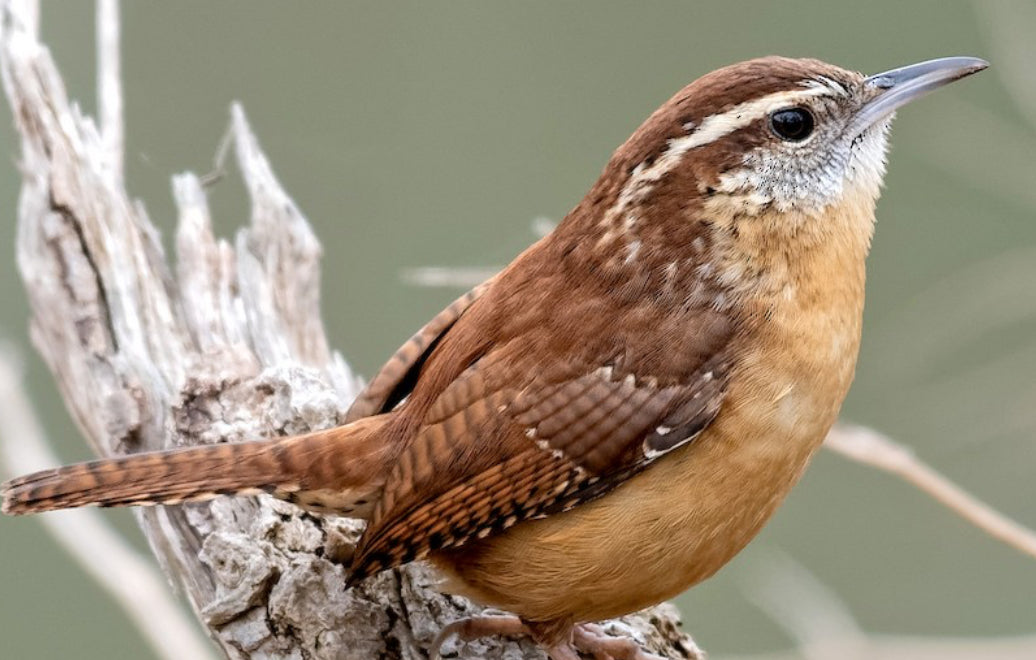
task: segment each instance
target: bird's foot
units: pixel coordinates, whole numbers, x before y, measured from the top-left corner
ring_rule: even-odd
[[[449,624],[442,629],[432,644],[431,660],[441,660],[440,650],[443,644],[452,636],[456,635],[458,639],[464,642],[470,642],[483,637],[496,635],[505,636],[530,636],[532,631],[515,615],[481,615],[462,619]],[[568,660],[566,657],[555,660]]]
[[[666,660],[661,657],[644,651],[634,639],[608,635],[601,626],[594,624],[581,624],[571,629],[570,641],[552,645],[545,642],[542,630],[531,628],[517,616],[502,614],[469,617],[456,621],[444,627],[434,641],[431,650],[431,660],[441,660],[441,647],[454,634],[461,642],[468,642],[489,636],[500,636],[511,637],[528,636],[541,643],[551,660],[581,660],[581,653],[591,656],[595,660]]]
[[[665,660],[660,656],[646,652],[634,639],[627,637],[617,637],[606,634],[601,626],[594,624],[581,624],[574,628],[572,645],[581,652],[588,654],[596,660]],[[562,656],[554,660],[569,660]]]

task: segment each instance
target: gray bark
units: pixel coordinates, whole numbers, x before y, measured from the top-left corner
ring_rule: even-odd
[[[192,172],[174,176],[172,186],[179,212],[175,266],[171,266],[142,202],[129,197],[123,186],[121,104],[117,68],[117,25],[101,26],[101,126],[70,101],[48,50],[38,40],[34,2],[11,0],[3,4],[0,38],[0,69],[21,142],[22,189],[18,210],[17,259],[31,304],[31,338],[53,373],[68,408],[94,451],[101,455],[301,433],[338,424],[360,384],[341,355],[329,348],[319,313],[319,243],[302,213],[278,183],[239,105],[230,110],[234,153],[251,201],[251,222],[229,242],[213,236],[204,186]],[[347,592],[343,566],[363,526],[357,521],[311,515],[267,497],[218,500],[205,504],[137,509],[137,518],[153,552],[223,653],[229,658],[424,658],[437,631],[448,622],[480,611],[476,604],[437,592],[435,574],[423,564],[386,572]],[[671,658],[699,657],[693,642],[679,631],[675,607],[661,606],[607,625],[642,640],[647,648]],[[446,645],[461,658],[543,658],[529,641],[493,640]]]

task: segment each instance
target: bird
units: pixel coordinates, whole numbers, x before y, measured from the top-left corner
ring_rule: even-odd
[[[816,60],[769,56],[726,66],[696,79],[663,104],[616,150],[589,191],[555,228],[496,275],[453,302],[408,340],[372,378],[337,427],[300,436],[180,448],[101,459],[17,478],[0,486],[3,513],[16,515],[79,506],[173,505],[221,496],[272,495],[310,510],[367,520],[349,569],[349,584],[411,561],[428,560],[443,576],[443,589],[511,614],[477,616],[447,625],[434,647],[453,634],[467,641],[485,635],[529,635],[554,660],[578,660],[580,652],[617,660],[655,658],[630,639],[605,637],[593,624],[662,602],[713,575],[754,538],[793,486],[835,422],[854,375],[861,335],[866,269],[893,116],[900,107],[941,86],[982,70],[989,63],[974,57],[944,57],[868,76]]]

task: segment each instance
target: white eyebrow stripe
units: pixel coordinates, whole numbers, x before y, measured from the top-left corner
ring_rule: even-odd
[[[831,94],[831,90],[826,87],[817,85],[798,90],[782,91],[740,104],[723,113],[712,115],[703,120],[697,129],[686,136],[670,140],[668,149],[655,165],[660,165],[668,159],[679,161],[686,152],[692,149],[709,144],[735,131],[748,125],[775,110],[800,103],[809,98]],[[671,165],[664,170],[671,169]]]
[[[777,92],[740,104],[724,112],[707,117],[686,136],[670,139],[666,151],[648,166],[643,162],[637,165],[622,188],[615,204],[607,211],[600,225],[611,228],[618,218],[626,217],[628,210],[650,193],[656,183],[679,165],[685,155],[691,150],[711,143],[751,123],[777,109],[797,104],[809,98],[831,94],[833,90],[814,81],[803,81],[804,88]],[[622,232],[605,232],[601,239],[604,243]],[[636,223],[637,218],[631,215],[627,220],[627,229]]]

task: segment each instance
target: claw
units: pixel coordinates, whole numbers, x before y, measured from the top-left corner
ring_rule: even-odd
[[[617,637],[609,635],[599,626],[592,624],[581,624],[571,631],[571,641],[544,648],[552,660],[580,660],[579,651],[590,655],[596,660],[666,660],[661,657],[644,651],[636,641],[627,637]],[[454,635],[463,643],[494,635],[510,637],[527,636],[537,639],[537,634],[516,615],[494,614],[464,618],[449,624],[443,628],[433,642],[431,647],[430,660],[442,660],[441,647]]]
[[[468,642],[487,636],[498,635],[511,637],[515,636],[530,635],[531,631],[517,616],[509,615],[490,615],[464,618],[449,624],[443,628],[433,642],[431,649],[431,660],[441,660],[441,647],[449,638],[455,635],[461,642]]]
[[[582,652],[589,653],[596,660],[665,660],[660,656],[644,651],[636,641],[628,637],[616,637],[606,634],[602,628],[594,624],[583,624],[576,627],[573,632],[573,645]]]
[[[566,643],[561,645],[556,646],[546,649],[547,654],[551,660],[580,660],[579,654],[570,643]]]

